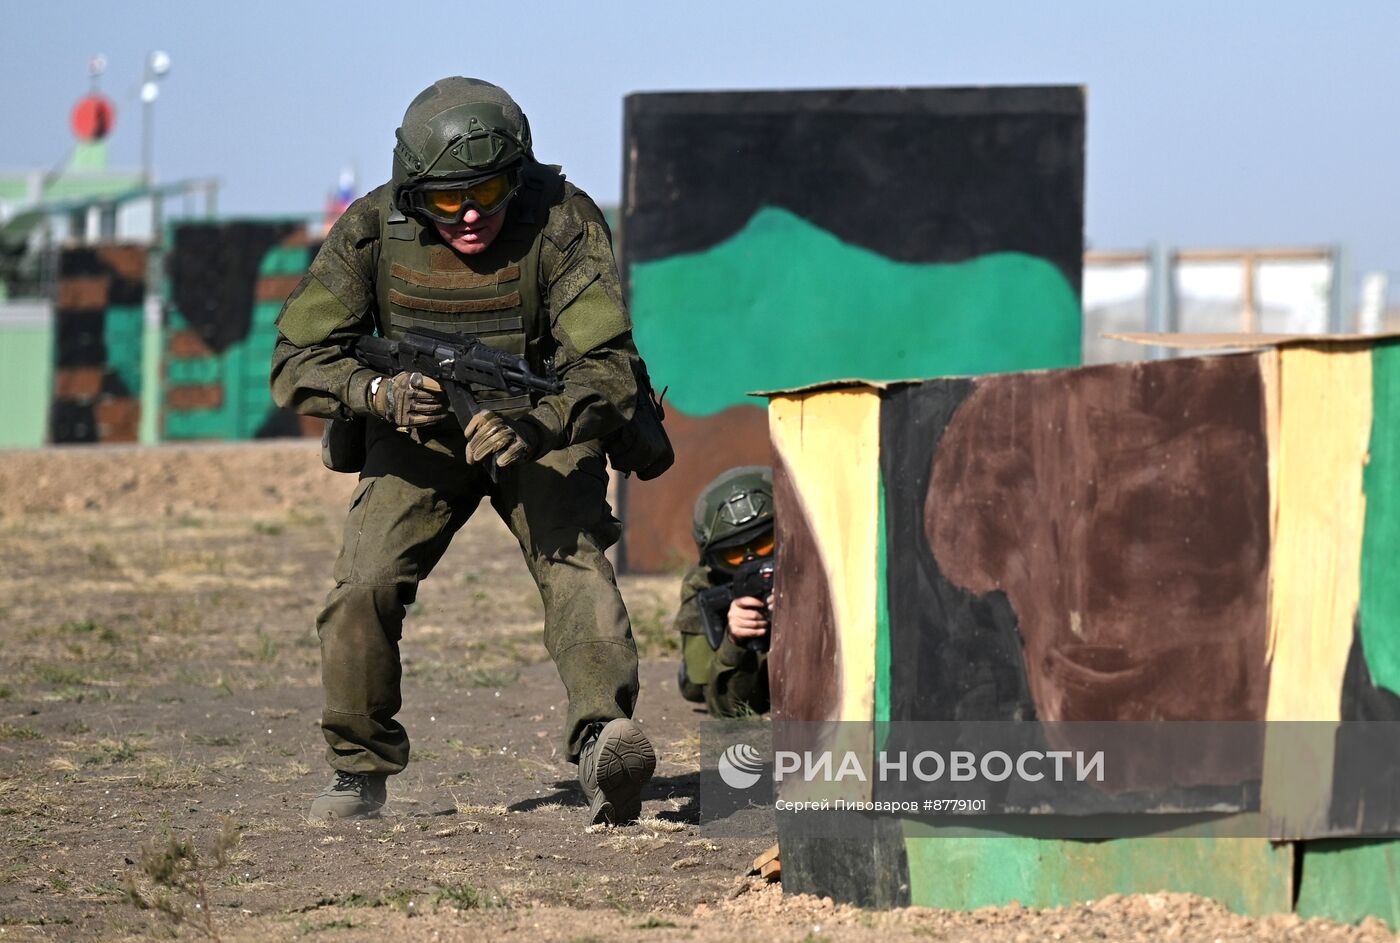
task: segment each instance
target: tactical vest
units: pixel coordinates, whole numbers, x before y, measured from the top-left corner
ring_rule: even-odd
[[[472,256],[461,256],[441,241],[436,229],[405,216],[389,204],[388,187],[380,216],[382,223],[376,287],[380,329],[391,339],[412,328],[476,336],[491,346],[524,356],[536,372],[544,373],[555,348],[541,291],[539,266],[544,225],[550,205],[558,199],[565,181],[556,168],[535,164],[523,169],[521,187],[512,201],[504,227],[485,252]],[[474,387],[472,393],[483,406],[511,418],[526,414],[533,404],[531,396],[511,396],[501,391]]]

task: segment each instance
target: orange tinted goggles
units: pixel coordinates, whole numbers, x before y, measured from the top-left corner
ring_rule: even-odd
[[[735,567],[739,566],[751,558],[770,556],[774,552],[775,540],[773,533],[769,533],[747,544],[715,551],[716,555],[721,562],[728,566]]]
[[[516,188],[510,174],[502,173],[467,186],[432,188],[423,187],[413,192],[414,201],[424,213],[435,220],[446,223],[456,223],[461,221],[469,209],[475,209],[484,216],[489,216],[502,209]]]

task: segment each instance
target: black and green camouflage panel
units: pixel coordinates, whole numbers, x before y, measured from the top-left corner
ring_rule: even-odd
[[[275,321],[284,301],[301,280],[318,246],[295,220],[180,223],[172,228],[169,306],[166,327],[166,369],[163,437],[167,439],[241,439],[320,434],[321,423],[305,420],[275,405],[267,386],[267,365],[278,337]]]
[[[115,244],[61,250],[58,259],[57,297],[54,313],[54,382],[50,412],[50,442],[61,443],[137,441],[139,431],[147,251],[142,245]]]
[[[697,484],[734,465],[771,463],[766,416],[750,391],[788,389],[849,377],[885,380],[1059,367],[1079,363],[1082,323],[1078,294],[1083,248],[1084,93],[1080,88],[873,89],[639,94],[625,100],[623,263],[637,340],[656,386],[667,387],[667,429],[678,457],[673,469],[655,483],[624,482],[621,500],[630,512],[621,552],[623,568],[656,572],[690,556],[688,512]]]

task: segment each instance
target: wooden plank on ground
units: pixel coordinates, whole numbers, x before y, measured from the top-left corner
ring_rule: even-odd
[[[765,865],[778,859],[780,853],[778,844],[775,844],[754,859],[751,873],[760,871]]]

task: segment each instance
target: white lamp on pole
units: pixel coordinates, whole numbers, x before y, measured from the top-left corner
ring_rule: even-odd
[[[153,158],[153,111],[154,103],[159,95],[159,82],[168,73],[170,66],[170,56],[162,51],[154,51],[148,56],[145,66],[143,81],[140,91],[140,98],[143,104],[142,166],[143,178],[148,187],[154,182]]]

